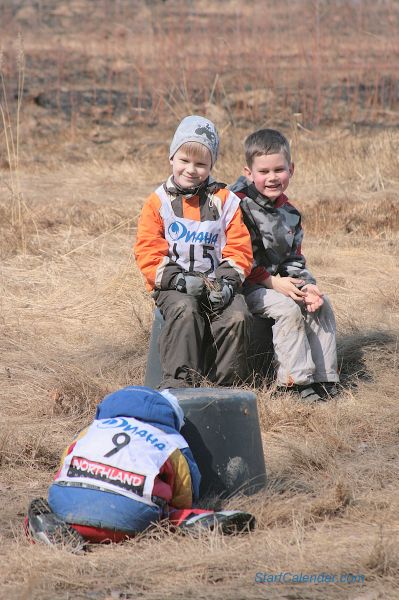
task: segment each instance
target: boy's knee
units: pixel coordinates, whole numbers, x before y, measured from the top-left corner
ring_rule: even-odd
[[[176,310],[181,312],[190,311],[194,310],[197,306],[197,302],[195,298],[189,295],[188,295],[181,293],[177,300],[173,303],[172,307]]]
[[[243,311],[239,310],[231,310],[223,319],[222,326],[225,331],[229,331],[232,336],[236,339],[242,339],[242,337],[250,334],[252,319],[252,315],[248,312]]]
[[[171,312],[169,313],[169,317],[175,320],[179,320],[182,324],[182,322],[187,322],[187,321],[191,322],[195,321],[197,314],[198,314],[196,305],[190,302],[179,301],[171,308]]]
[[[285,299],[290,301],[283,303],[277,308],[281,310],[275,310],[273,316],[275,323],[272,330],[276,332],[278,331],[284,335],[291,335],[296,332],[304,330],[305,323],[301,309],[294,301],[289,298]]]
[[[198,303],[195,297],[179,292],[175,292],[172,297],[168,298],[166,302],[164,300],[158,305],[165,320],[172,319],[183,319],[187,318],[192,319],[198,311]]]
[[[246,304],[245,299],[240,295],[236,295],[233,302],[227,309],[225,309],[221,315],[223,319],[224,323],[228,324],[232,327],[240,328],[244,326],[250,326],[253,318],[251,313],[249,309]]]
[[[299,322],[303,320],[302,312],[300,307],[295,301],[290,298],[284,298],[284,300],[281,304],[281,317],[289,320],[293,322]]]

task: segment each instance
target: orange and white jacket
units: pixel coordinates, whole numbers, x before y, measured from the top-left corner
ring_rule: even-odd
[[[146,280],[146,286],[149,291],[173,289],[173,279],[179,272],[200,272],[205,274],[211,279],[224,277],[235,289],[239,288],[251,271],[253,258],[250,235],[243,221],[239,206],[240,200],[236,195],[217,182],[211,182],[194,195],[183,195],[176,190],[170,179],[160,187],[146,199],[139,219],[136,243],[134,249],[136,261]]]

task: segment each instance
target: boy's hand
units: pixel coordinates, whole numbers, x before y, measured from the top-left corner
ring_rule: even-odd
[[[282,277],[270,276],[266,281],[266,287],[274,290],[298,302],[303,302],[306,294],[303,290],[299,290],[297,286],[303,284],[303,280],[291,277]]]
[[[196,297],[200,297],[203,293],[205,284],[204,279],[198,276],[192,275],[184,275],[183,273],[179,273],[176,277],[175,284],[175,288],[176,290]]]
[[[303,292],[305,292],[304,302],[307,311],[311,313],[315,312],[324,304],[323,295],[315,284],[306,284],[302,289]]]
[[[222,279],[220,282],[220,289],[210,291],[208,297],[211,305],[214,310],[219,310],[223,308],[229,304],[234,294],[232,286]]]

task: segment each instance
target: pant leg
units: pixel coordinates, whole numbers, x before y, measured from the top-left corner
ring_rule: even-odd
[[[160,292],[156,300],[165,322],[159,337],[160,360],[162,371],[162,380],[159,388],[168,388],[189,387],[197,385],[200,378],[203,374],[203,344],[205,329],[205,321],[198,301],[195,297],[173,290]]]
[[[219,313],[209,313],[212,344],[213,344],[216,350],[216,357],[214,365],[209,374],[209,378],[218,385],[223,386],[231,386],[235,383],[242,382],[247,378],[249,373],[247,356],[249,344],[250,330],[252,317],[246,305],[245,300],[242,294],[237,294],[231,303]]]
[[[277,370],[277,381],[280,385],[307,384],[314,382],[315,365],[312,357],[311,348],[306,333],[304,316],[299,305],[293,300],[274,290],[262,288],[257,289],[246,296],[246,301],[252,314],[273,318],[275,322],[272,328],[275,359]]]
[[[307,313],[305,324],[306,332],[315,366],[314,380],[317,382],[339,382],[336,345],[336,325],[334,313],[328,297],[324,296],[324,303],[320,309],[315,313]]]

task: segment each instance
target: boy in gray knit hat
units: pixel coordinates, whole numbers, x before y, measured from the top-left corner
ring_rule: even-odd
[[[209,176],[217,158],[219,146],[219,136],[213,123],[202,116],[190,115],[179,124],[171,143],[169,157],[173,174],[146,200],[139,220],[135,248],[136,261],[146,280],[146,284],[163,316],[164,322],[159,341],[162,376],[161,388],[173,388],[199,385],[204,375],[218,385],[228,386],[247,377],[246,351],[251,317],[241,293],[242,283],[251,270],[253,260],[250,236],[241,216],[238,197]]]

